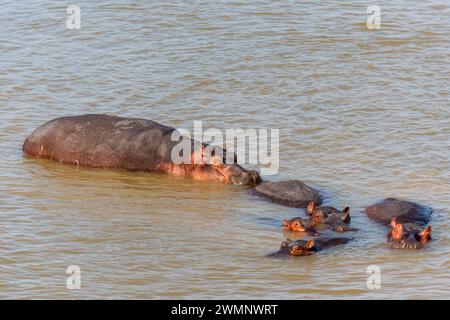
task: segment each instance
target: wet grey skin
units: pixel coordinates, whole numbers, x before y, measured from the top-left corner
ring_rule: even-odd
[[[393,198],[387,198],[380,202],[370,206],[365,209],[365,212],[369,218],[377,222],[388,226],[390,222],[394,217],[399,223],[412,223],[422,225],[429,223],[433,210],[429,207],[412,202]]]
[[[331,229],[337,232],[343,232],[358,231],[358,229],[353,227],[349,227],[345,221],[344,219],[343,221],[342,215],[333,213],[329,215],[318,224],[322,223],[327,226]]]
[[[173,164],[171,157],[172,150],[180,141],[172,141],[172,134],[176,129],[150,120],[118,117],[107,115],[91,114],[85,115],[59,118],[48,122],[35,130],[25,141],[23,145],[23,151],[25,155],[31,157],[48,159],[68,164],[100,168],[107,168],[164,173],[232,184],[253,186],[262,182],[259,174],[255,171],[245,169],[235,162],[231,164]],[[195,150],[195,146],[207,147],[207,144],[201,144],[190,139],[192,150]],[[226,151],[216,146],[216,150],[223,152],[223,157],[226,158]]]
[[[281,181],[275,182],[273,181],[265,182],[257,186],[254,190],[255,194],[262,196],[272,201],[272,202],[287,206],[297,208],[302,208],[307,206],[311,201],[317,205],[320,205],[321,199],[319,192],[302,181],[300,180],[288,180],[286,181]]]

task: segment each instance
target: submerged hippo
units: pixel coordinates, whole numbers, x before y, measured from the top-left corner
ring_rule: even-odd
[[[205,152],[210,146],[189,139],[191,154],[186,156],[188,160],[181,163],[173,163],[172,158],[172,150],[178,144],[180,140],[172,141],[172,135],[176,130],[153,121],[141,119],[123,118],[107,115],[93,115],[87,115],[59,118],[46,123],[34,131],[24,142],[23,151],[25,155],[37,158],[43,158],[76,165],[103,168],[113,168],[140,171],[149,171],[191,177],[197,180],[212,181],[243,185],[256,185],[262,180],[257,172],[244,169],[236,162],[229,164],[222,160],[227,157],[226,150],[214,146],[214,151],[207,153],[213,156],[206,159]]]
[[[347,243],[353,240],[353,238],[337,237],[325,237],[321,238],[305,240],[298,240],[291,242],[283,241],[278,252],[268,255],[272,257],[293,256],[305,256],[310,255],[314,252],[317,252],[327,248]]]
[[[308,204],[306,211],[311,217],[311,226],[316,229],[324,227],[339,232],[353,231],[357,231],[357,229],[348,226],[351,220],[350,215],[350,209],[348,206],[341,211],[333,207],[326,206],[316,207],[314,203],[312,202]]]
[[[348,207],[344,208],[342,211],[330,206],[323,206],[317,207],[314,202],[310,202],[307,207],[306,211],[308,215],[313,216],[320,217],[324,219],[328,218],[331,215],[335,215],[339,216],[344,223],[349,224],[351,219],[350,216],[350,208]]]
[[[395,198],[388,198],[365,209],[365,211],[368,217],[375,221],[388,226],[394,217],[398,223],[414,223],[424,225],[428,223],[432,213],[432,209],[428,207],[411,202],[397,199]]]
[[[319,206],[322,200],[318,191],[299,180],[288,180],[286,181],[274,182],[272,181],[263,183],[257,186],[254,190],[256,194],[269,199],[273,202],[295,208],[306,207],[308,203],[313,202]]]
[[[427,227],[421,231],[411,229],[404,225],[400,223],[399,224],[395,218],[390,221],[391,230],[388,235],[388,241],[392,248],[399,249],[419,249],[424,247],[431,239],[431,226]]]
[[[287,232],[291,231],[298,232],[305,232],[309,234],[315,236],[320,234],[311,226],[311,221],[308,221],[300,217],[296,217],[289,220],[284,220],[283,223],[283,230]]]

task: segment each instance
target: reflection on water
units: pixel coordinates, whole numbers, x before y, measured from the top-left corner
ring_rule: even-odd
[[[284,1],[185,1],[144,3],[131,1],[79,1],[82,12],[82,30],[65,29],[67,1],[6,1],[1,9],[0,67],[0,298],[434,298],[449,298],[449,167],[450,137],[449,84],[450,6],[444,1],[427,1],[423,3],[378,1],[382,14],[382,30],[366,30],[366,3],[327,1],[316,2]],[[204,127],[229,128],[280,128],[280,174],[269,179],[301,178],[326,194],[326,203],[338,207],[351,206],[355,224],[360,230],[355,242],[305,258],[270,259],[266,254],[276,251],[283,238],[281,220],[303,214],[300,210],[282,207],[256,197],[246,188],[208,184],[160,175],[79,168],[22,158],[21,147],[24,138],[37,126],[54,117],[85,113],[109,113],[146,118],[177,127],[192,128],[194,120],[204,120]],[[363,207],[387,196],[398,196],[430,205],[435,209],[432,221],[435,239],[429,248],[419,251],[392,251],[384,244],[386,230],[370,222],[362,212]],[[66,268],[73,264],[81,266],[82,290],[66,290]],[[368,291],[366,267],[373,264],[381,266],[382,289]]]

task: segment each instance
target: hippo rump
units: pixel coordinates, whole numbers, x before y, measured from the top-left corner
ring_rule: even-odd
[[[215,146],[213,152],[209,151],[207,161],[205,155],[208,145],[189,139],[192,148],[191,154],[186,157],[190,161],[176,162],[172,161],[172,150],[180,141],[174,141],[172,135],[176,130],[153,121],[141,119],[127,118],[105,115],[90,114],[86,115],[59,118],[48,122],[35,130],[24,142],[23,151],[26,156],[48,159],[64,163],[90,167],[123,169],[127,170],[156,172],[191,177],[197,180],[216,181],[233,184],[244,185],[256,185],[262,180],[256,171],[246,170],[235,161],[222,161],[227,157],[226,150]]]
[[[276,203],[296,208],[306,207],[311,201],[316,205],[320,205],[322,201],[319,192],[306,184],[302,181],[298,180],[288,180],[286,181],[274,182],[272,181],[263,183],[257,186],[254,190],[256,194],[266,198]]]
[[[370,219],[385,225],[389,225],[394,217],[398,223],[412,223],[422,225],[426,225],[429,221],[432,213],[432,209],[428,207],[411,202],[394,198],[388,198],[378,203],[370,206],[365,209],[365,212]]]

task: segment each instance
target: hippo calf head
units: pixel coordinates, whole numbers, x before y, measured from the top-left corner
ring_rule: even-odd
[[[320,234],[312,227],[310,222],[305,222],[300,218],[294,218],[292,219],[283,221],[283,230],[286,232],[294,231],[295,232],[305,232],[309,234],[309,235],[316,236]]]
[[[332,215],[334,215],[339,216],[342,221],[346,224],[349,224],[351,219],[350,216],[350,209],[349,207],[345,207],[342,211],[332,207],[318,207],[313,203],[315,202],[310,202],[307,207],[306,211],[308,215],[312,216],[313,220],[314,220],[318,222],[325,221],[325,219]]]
[[[258,172],[253,170],[247,170],[236,164],[229,165],[223,164],[199,164],[197,165],[193,165],[189,172],[190,176],[196,180],[205,181],[219,181],[219,182],[237,185],[244,185],[255,186],[261,182],[261,178]],[[182,168],[180,171],[187,170]]]
[[[306,256],[311,254],[311,250],[313,249],[315,244],[314,240],[308,240],[305,245],[295,244],[289,248],[289,255],[294,256]]]
[[[349,227],[348,225],[350,222],[350,209],[348,206],[341,211],[335,208],[325,206],[316,208],[312,201],[308,206],[306,211],[311,217],[311,227],[315,228],[321,225],[327,226],[337,232],[356,231],[358,229]]]
[[[237,157],[235,153],[227,153],[226,149],[223,149],[215,146],[210,150],[207,145],[202,145],[201,148],[191,154],[191,163],[194,169],[191,173],[192,177],[198,180],[209,180],[218,181],[231,184],[240,185],[248,185],[253,186],[261,183],[261,178],[258,172],[254,170],[249,170],[245,169],[237,163]],[[227,159],[231,157],[231,161]]]
[[[283,223],[283,230],[286,231],[306,232],[307,230],[306,226],[303,223],[299,218],[293,218],[295,219],[288,220],[284,220]]]
[[[261,178],[258,172],[254,170],[247,170],[243,168],[237,164],[231,165],[222,165],[216,166],[216,170],[218,170],[225,178],[227,182],[232,184],[239,185],[249,185],[253,186],[261,183]]]
[[[277,253],[272,255],[273,256],[304,256],[311,255],[314,250],[314,246],[315,244],[314,240],[309,240],[304,243],[305,244],[300,244],[296,243],[292,245],[290,245],[287,241],[283,241],[279,250]]]

